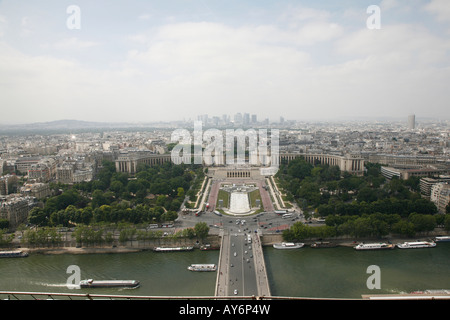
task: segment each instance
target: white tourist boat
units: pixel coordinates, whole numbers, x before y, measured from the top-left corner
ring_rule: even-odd
[[[205,272],[212,271],[216,271],[217,268],[215,264],[191,264],[187,269],[191,271],[196,271]]]
[[[24,257],[28,257],[28,253],[27,252],[19,251],[0,251],[0,258],[7,258]]]
[[[395,247],[395,245],[393,244],[379,243],[361,243],[354,247],[354,249],[359,250],[377,250],[390,249],[394,249]]]
[[[304,245],[304,243],[299,243],[287,242],[283,242],[281,243],[277,243],[273,244],[273,247],[276,249],[295,249],[302,248]]]
[[[98,280],[88,279],[86,280],[80,280],[79,284],[81,288],[113,288],[117,287],[122,288],[134,288],[139,287],[140,283],[139,281],[135,280]]]
[[[193,246],[185,246],[181,247],[155,247],[153,250],[153,251],[158,252],[170,252],[187,251],[191,251],[194,249]]]
[[[413,242],[406,242],[397,244],[397,247],[401,249],[426,248],[431,248],[436,246],[436,243],[428,241],[417,241]]]
[[[450,242],[450,236],[436,236],[435,239],[436,242]]]

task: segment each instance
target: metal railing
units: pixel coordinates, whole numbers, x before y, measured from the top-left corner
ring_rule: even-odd
[[[60,300],[69,300],[252,300],[256,301],[267,300],[350,300],[348,299],[318,298],[290,297],[278,297],[272,296],[268,297],[264,296],[150,296],[128,295],[113,295],[101,294],[79,293],[63,293],[41,292],[27,292],[5,291],[0,291],[0,298],[3,300]]]

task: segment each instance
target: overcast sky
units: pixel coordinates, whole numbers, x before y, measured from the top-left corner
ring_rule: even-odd
[[[218,115],[240,112],[256,113],[258,118],[307,120],[314,119],[347,119],[355,117],[397,117],[404,118],[413,113],[418,117],[450,118],[450,0],[346,0],[324,1],[276,0],[159,0],[70,0],[0,0],[0,123],[23,123],[70,119],[94,121],[126,121],[137,122],[196,119],[199,114]],[[367,13],[369,5],[380,6],[380,29],[367,28],[367,19],[374,27],[373,12]],[[72,4],[80,9],[79,20],[73,11],[66,12]]]

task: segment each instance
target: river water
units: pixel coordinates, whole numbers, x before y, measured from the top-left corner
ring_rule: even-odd
[[[346,247],[312,249],[308,247],[295,250],[278,250],[271,248],[265,248],[265,255],[272,296],[285,296],[331,298],[361,298],[361,294],[387,294],[408,293],[412,291],[431,289],[450,289],[450,242],[438,244],[435,248],[413,249],[399,249],[375,251],[357,251],[352,248]],[[368,289],[366,280],[374,274],[367,268],[372,265],[379,266],[380,284],[380,289]]]
[[[33,254],[26,258],[0,258],[0,291],[21,291],[83,293],[87,292],[99,294],[168,296],[214,296],[216,272],[193,272],[186,270],[189,265],[195,263],[218,263],[219,250],[207,251],[194,250],[190,252],[156,253],[151,251],[131,253],[97,254],[74,255],[70,254],[54,255]],[[281,296],[334,298],[361,298],[362,294],[388,294],[430,289],[450,289],[450,243],[439,243],[436,248],[422,249],[371,251],[360,252],[350,248],[343,247],[314,249],[307,247],[296,250],[278,250],[265,246],[264,251],[272,295]],[[67,268],[72,265],[80,267],[81,279],[93,278],[98,280],[113,279],[140,280],[141,286],[135,289],[68,289],[67,280],[73,273],[67,273]],[[371,264],[379,267],[381,289],[367,289],[366,281],[372,275],[366,271]]]

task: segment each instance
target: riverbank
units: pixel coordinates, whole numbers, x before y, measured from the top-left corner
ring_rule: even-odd
[[[32,254],[94,254],[117,253],[129,253],[153,250],[156,247],[167,247],[192,246],[195,248],[200,248],[201,244],[195,241],[160,239],[153,243],[145,242],[133,241],[133,245],[114,246],[82,247],[71,246],[57,247],[43,247],[35,248],[21,247],[20,250]],[[424,235],[420,235],[410,238],[402,237],[391,235],[381,238],[349,238],[315,239],[307,239],[300,241],[308,246],[319,241],[330,242],[341,247],[353,247],[357,244],[363,242],[375,242],[402,243],[406,241],[423,240],[430,240],[439,235],[450,235],[450,233],[442,230],[437,231]],[[265,234],[261,236],[262,246],[271,246],[276,243],[284,242],[281,234],[276,234]],[[204,243],[208,243],[213,247],[220,247],[221,241],[221,236],[217,235],[209,235]]]
[[[373,243],[384,242],[396,244],[401,243],[408,241],[423,240],[433,240],[436,236],[445,235],[450,235],[450,233],[445,231],[436,231],[428,234],[422,235],[418,235],[409,238],[396,235],[390,235],[380,238],[350,238],[344,237],[321,239],[308,239],[297,241],[303,243],[308,246],[317,242],[323,241],[324,242],[331,242],[337,246],[346,247],[353,247],[359,243]],[[262,246],[271,246],[276,243],[279,243],[284,241],[281,234],[270,234],[262,236]]]
[[[210,235],[202,242],[195,239],[188,239],[184,238],[180,239],[161,238],[157,239],[141,241],[137,240],[129,241],[124,244],[110,245],[105,245],[105,244],[97,246],[95,245],[81,246],[75,242],[67,242],[62,246],[55,245],[47,247],[30,247],[22,246],[14,248],[0,249],[1,250],[20,250],[32,254],[94,254],[117,253],[129,253],[145,251],[150,251],[157,247],[180,247],[191,246],[195,248],[199,248],[204,244],[209,244],[212,248],[220,247],[220,242],[221,238],[217,235]]]
[[[144,251],[149,249],[145,249],[122,247],[116,247],[112,248],[112,247],[85,248],[67,247],[61,248],[21,248],[19,249],[30,254],[63,254],[95,254],[118,253],[128,253]]]

